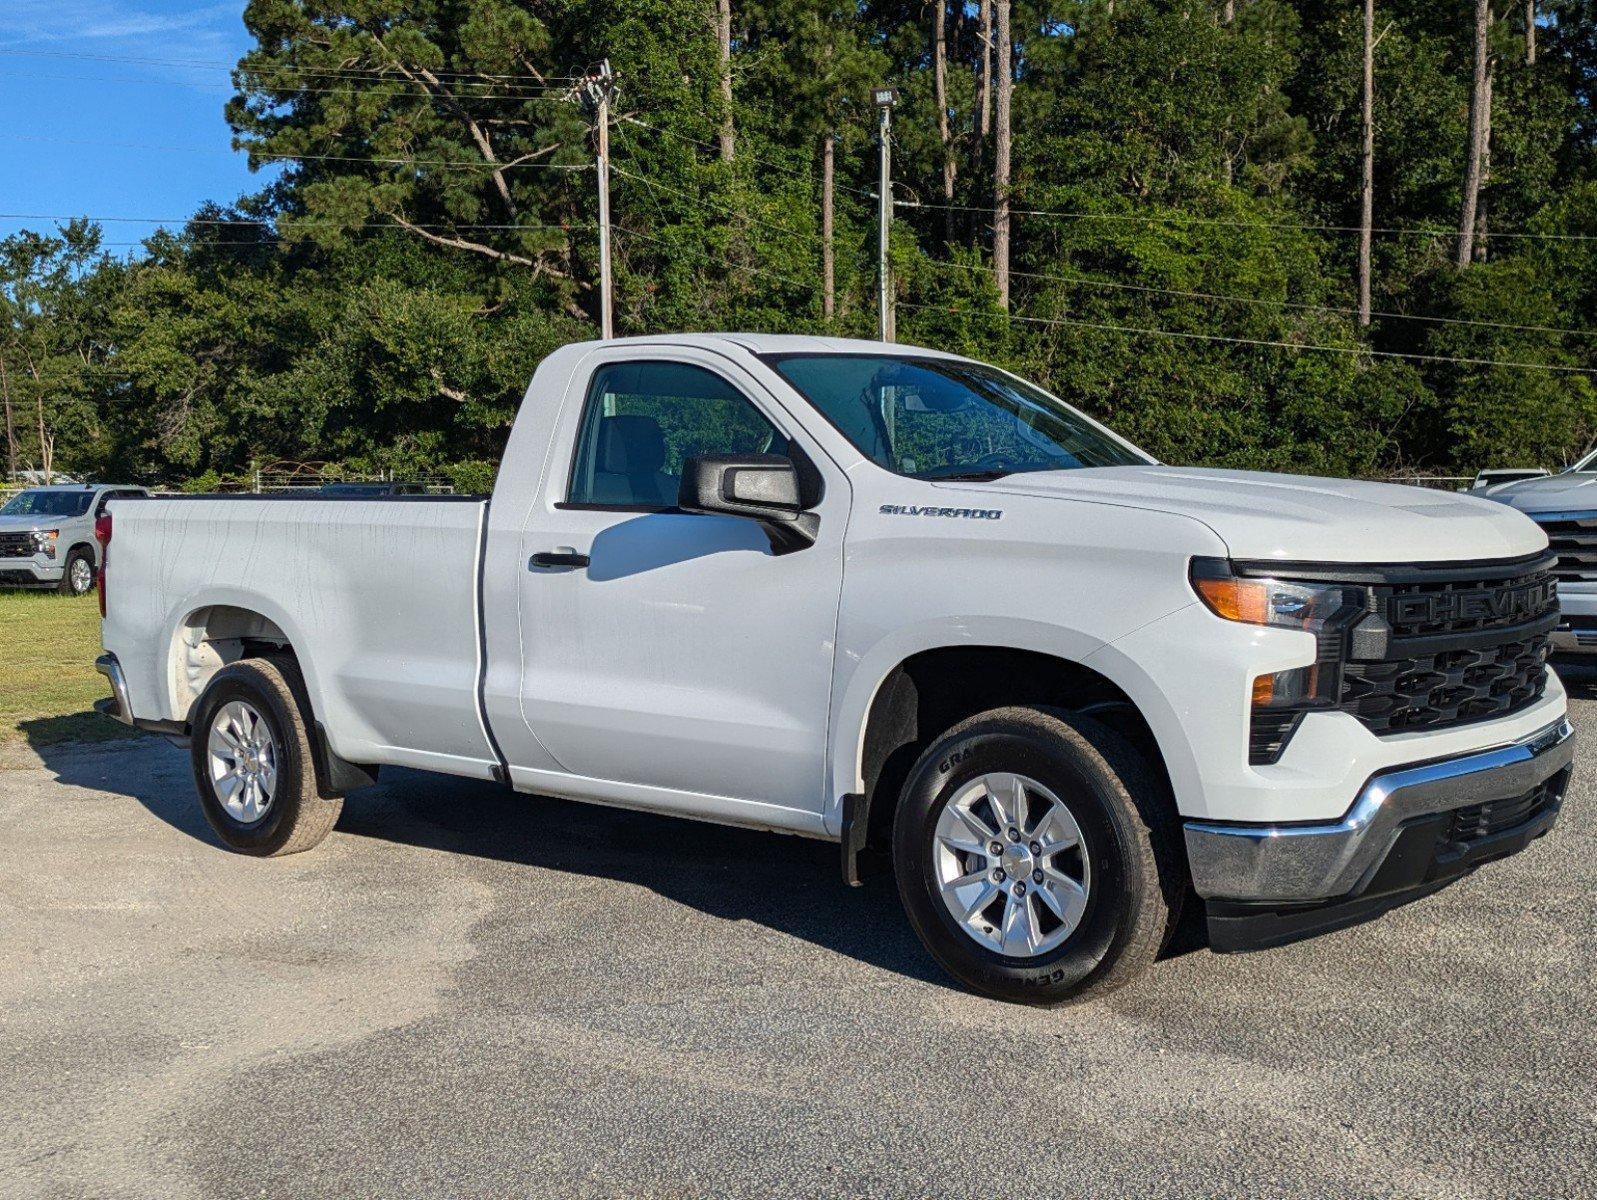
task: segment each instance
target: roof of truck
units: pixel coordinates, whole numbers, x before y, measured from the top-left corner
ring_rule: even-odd
[[[942,357],[958,357],[939,350],[897,343],[890,344],[879,341],[800,334],[745,333],[741,332],[689,333],[683,332],[618,338],[605,342],[585,343],[590,346],[624,344],[651,345],[698,346],[713,349],[724,349],[731,345],[755,354],[807,353],[870,354],[904,352]]]

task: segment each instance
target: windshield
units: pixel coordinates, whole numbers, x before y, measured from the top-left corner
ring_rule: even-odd
[[[863,452],[881,466],[904,475],[926,479],[985,479],[1015,473],[1150,463],[1151,459],[1116,439],[1055,398],[997,369],[963,360],[887,355],[769,355],[765,360]]]
[[[0,508],[0,515],[13,516],[72,518],[87,513],[94,494],[88,491],[76,492],[39,490],[21,492]]]

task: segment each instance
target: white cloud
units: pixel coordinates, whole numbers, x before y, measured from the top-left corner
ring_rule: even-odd
[[[227,88],[226,66],[235,61],[245,42],[238,0],[196,6],[176,0],[148,0],[141,6],[110,0],[5,0],[0,5],[0,47],[24,59],[28,50],[39,50],[41,72],[47,55],[73,53],[114,55],[171,62],[131,63],[117,70],[136,70],[198,86]]]

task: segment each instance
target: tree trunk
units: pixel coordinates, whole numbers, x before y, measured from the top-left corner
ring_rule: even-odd
[[[719,150],[722,161],[731,162],[734,156],[734,127],[731,64],[731,33],[732,17],[731,0],[716,0],[717,5],[715,21],[719,55],[719,83],[723,106],[723,114],[719,137]]]
[[[1536,61],[1536,0],[1526,0],[1525,9],[1526,26],[1525,31],[1525,66],[1534,68]]]
[[[994,190],[995,200],[993,254],[995,279],[1001,307],[1009,309],[1010,293],[1009,263],[1010,245],[1011,104],[1013,83],[1011,31],[1010,26],[1011,0],[996,0],[996,124]]]
[[[1223,24],[1229,25],[1234,21],[1235,15],[1235,0],[1224,0],[1222,15]]]
[[[1490,194],[1488,188],[1491,176],[1491,152],[1493,77],[1489,72],[1486,81],[1486,100],[1481,155],[1480,180],[1480,192],[1477,203],[1473,252],[1473,261],[1484,261],[1487,256],[1488,211]]]
[[[835,134],[828,131],[823,140],[822,252],[823,268],[823,315],[830,322],[835,312],[834,212],[834,180]]]
[[[1473,259],[1475,229],[1490,103],[1488,36],[1492,17],[1490,0],[1476,0],[1475,7],[1473,73],[1466,166],[1458,232],[1457,267],[1467,267]]]
[[[992,119],[993,29],[993,0],[980,0],[981,64],[978,83],[980,116],[979,121],[980,134],[983,145],[991,133]]]
[[[53,482],[53,437],[48,433],[45,421],[42,388],[36,386],[36,401],[37,427],[40,457],[40,467],[42,471],[42,481],[47,486]]]
[[[34,383],[36,402],[37,430],[43,483],[48,486],[53,481],[53,435],[48,433],[45,420],[43,400],[44,390],[41,378],[30,352],[25,350],[29,372]]]
[[[6,484],[17,482],[17,453],[13,414],[9,389],[9,381],[4,359],[0,357],[0,394],[3,394],[8,470]]]
[[[1358,258],[1358,321],[1361,326],[1368,326],[1371,320],[1374,141],[1374,0],[1364,0],[1362,108],[1361,121],[1361,201]]]
[[[956,165],[949,116],[947,84],[947,55],[946,0],[932,0],[934,12],[933,33],[934,94],[938,112],[938,128],[943,157],[942,174],[945,209],[945,240],[952,244],[954,237],[954,212],[952,206],[955,194]]]

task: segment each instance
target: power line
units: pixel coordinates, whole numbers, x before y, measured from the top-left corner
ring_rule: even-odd
[[[615,173],[625,178],[639,182],[651,189],[680,197],[696,203],[703,204],[735,217],[789,236],[814,241],[823,241],[820,234],[803,231],[746,214],[740,210],[649,179],[618,166],[611,166]]]
[[[365,80],[351,79],[346,87],[331,87],[289,84],[265,84],[261,90],[281,93],[347,95],[382,98],[413,97],[420,99],[440,99],[438,95],[419,82],[409,86],[402,80],[390,80],[400,86],[396,88],[358,87]],[[551,87],[519,93],[493,94],[473,94],[450,91],[450,98],[459,102],[529,103],[563,99],[565,88]],[[220,94],[238,94],[242,89],[220,84],[196,84],[179,79],[120,76],[112,77],[101,76],[98,82],[200,88]],[[5,71],[0,77],[50,80],[82,84],[86,81],[82,76],[57,75],[28,72]]]
[[[144,218],[117,216],[65,215],[0,213],[0,220],[68,222],[81,220],[101,224],[121,223],[158,225],[249,226],[272,227],[275,222],[271,220],[248,218]],[[592,223],[536,225],[501,223],[413,224],[412,228],[432,230],[529,231],[545,229],[565,229],[590,227]],[[349,228],[401,228],[396,224],[381,221],[343,222],[333,218],[302,217],[283,213],[276,221],[287,221],[298,226],[331,225]]]
[[[1011,276],[1083,286],[1113,289],[1210,301],[1242,303],[1340,315],[1357,315],[1358,310],[1351,307],[1331,306],[1281,300],[1165,288],[1113,281],[1024,271],[1011,268]],[[1445,324],[1597,338],[1597,331],[1535,325],[1528,325],[1374,310],[1371,315],[1386,318]],[[991,274],[996,269],[985,265],[946,261],[933,264],[937,266]]]
[[[283,64],[245,65],[242,60],[206,60],[31,50],[5,48],[0,50],[2,56],[189,68],[235,70],[262,70],[275,72],[320,75],[393,77],[393,68],[348,66],[320,67]],[[513,73],[496,73],[437,68],[428,72],[441,79],[448,77],[512,82],[524,80],[539,84],[568,83],[580,77],[567,75],[539,75],[533,72]]]
[[[796,280],[775,272],[749,264],[738,264],[710,252],[697,244],[676,242],[622,226],[615,226],[613,230],[631,237],[637,237],[671,249],[685,249],[697,254],[707,261],[718,264],[734,271],[748,271],[770,278],[799,289],[812,290],[814,285]]]
[[[1357,233],[1361,231],[1359,226],[1248,221],[1180,215],[1153,215],[1011,208],[1011,216],[1051,217],[1059,219],[1120,221],[1145,223],[1316,232],[1334,232]],[[1493,230],[1489,237],[1538,240],[1597,241],[1597,235],[1538,233],[1520,230]],[[1372,227],[1371,233],[1439,237],[1458,237],[1457,230],[1423,227]],[[990,213],[992,207],[941,204],[927,201],[896,201],[897,207],[967,212]]]
[[[628,123],[675,140],[718,153],[720,148],[716,145],[630,116],[622,119]],[[732,162],[749,161],[817,183],[819,178],[814,172],[782,164],[766,158],[758,157],[739,150]],[[877,198],[874,192],[840,183],[834,179],[833,185],[836,190],[853,193],[871,199]]]
[[[1390,358],[1425,362],[1530,369],[1585,375],[1597,375],[1597,369],[1544,363],[1424,354],[1262,339],[1254,339],[1122,325],[1062,318],[1037,318],[995,311],[962,310],[943,305],[900,302],[905,307],[942,312],[953,315],[1004,320],[1049,326],[1067,326],[1122,333],[1282,349],[1303,350],[1367,357]]]
[[[276,232],[265,232],[262,237],[246,239],[217,239],[207,238],[198,242],[195,248],[204,249],[220,246],[273,247],[283,243],[283,235]],[[582,223],[525,225],[516,228],[528,232],[551,231],[577,232],[595,229],[595,223]],[[100,247],[115,247],[130,248],[147,246],[150,241],[164,233],[176,237],[182,236],[180,232],[164,228],[141,240],[101,240],[96,244]],[[403,232],[403,228],[397,224],[374,223],[362,226],[349,227],[345,232],[371,233],[381,231]],[[417,228],[446,230],[468,228],[460,226],[417,226]]]
[[[1219,302],[1229,301],[1346,315],[1353,315],[1355,309],[1251,297],[1157,288],[1150,286],[1015,270],[1010,275],[1077,285],[1118,289]],[[1392,312],[1378,312],[1377,316],[1444,324],[1585,337],[1597,337],[1597,331],[1556,327],[1514,324],[1467,319],[1417,315]],[[733,208],[651,180],[616,167],[617,173],[689,200],[708,205],[795,238],[822,241],[820,235],[748,216]],[[953,262],[940,262],[933,265],[992,274],[993,267]],[[1398,352],[1378,352],[1385,355]]]
[[[480,171],[538,169],[558,171],[583,171],[591,169],[591,164],[562,164],[519,162],[496,163],[432,159],[420,159],[314,154],[289,154],[260,151],[246,146],[243,150],[257,158],[273,162],[320,161],[402,166],[427,166]],[[210,148],[156,145],[140,143],[48,138],[15,134],[0,134],[8,140],[38,143],[178,153],[215,153]]]

